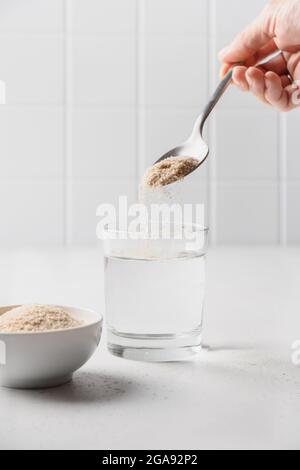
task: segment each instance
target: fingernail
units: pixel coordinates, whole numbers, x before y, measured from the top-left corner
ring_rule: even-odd
[[[223,64],[220,69],[219,74],[220,78],[223,79],[228,69],[228,66],[224,64]]]
[[[265,78],[266,86],[272,86],[273,84],[272,78],[267,74],[266,76],[265,74]]]
[[[265,85],[268,90],[272,85],[272,81],[268,78],[266,76],[265,81]]]
[[[254,84],[255,82],[253,78],[247,74],[246,79],[247,77],[247,81],[250,87],[254,86]]]
[[[245,84],[239,81],[238,82],[237,80],[236,85],[241,91],[246,91],[247,89],[245,86]]]

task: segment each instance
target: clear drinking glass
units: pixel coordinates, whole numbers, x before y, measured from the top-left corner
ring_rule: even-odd
[[[187,358],[199,352],[201,348],[205,287],[205,257],[207,250],[207,242],[208,230],[199,226],[181,227],[180,231],[185,233],[179,237],[178,228],[170,225],[168,228],[170,236],[167,240],[160,234],[154,239],[146,234],[134,237],[129,233],[107,230],[104,237],[106,318],[109,351],[116,356],[134,360],[151,361],[175,361]]]

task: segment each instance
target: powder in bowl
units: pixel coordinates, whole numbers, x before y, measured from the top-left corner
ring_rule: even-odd
[[[150,187],[154,187],[165,186],[177,182],[185,177],[193,171],[199,166],[199,162],[196,158],[190,157],[170,157],[155,164],[147,170],[144,176],[143,181],[143,185]]]
[[[35,332],[41,332],[46,331],[68,329],[78,327],[83,325],[83,322],[74,319],[67,311],[60,307],[44,305],[23,305],[7,312],[0,316],[0,333]]]

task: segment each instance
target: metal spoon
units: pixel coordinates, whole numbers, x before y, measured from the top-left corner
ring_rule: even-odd
[[[203,137],[204,124],[212,111],[229,86],[232,80],[234,66],[225,76],[218,86],[212,97],[196,121],[191,135],[187,141],[163,155],[156,163],[171,157],[192,157],[199,160],[199,164],[191,173],[201,166],[207,158],[209,154],[209,148]],[[255,65],[258,66],[263,65],[274,59],[282,54],[282,51],[276,51],[259,62]]]

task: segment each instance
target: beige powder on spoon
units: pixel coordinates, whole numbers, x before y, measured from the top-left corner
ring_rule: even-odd
[[[143,178],[143,185],[154,188],[156,187],[165,186],[177,182],[185,177],[193,171],[199,166],[199,161],[192,157],[170,157],[155,164],[147,170]]]

